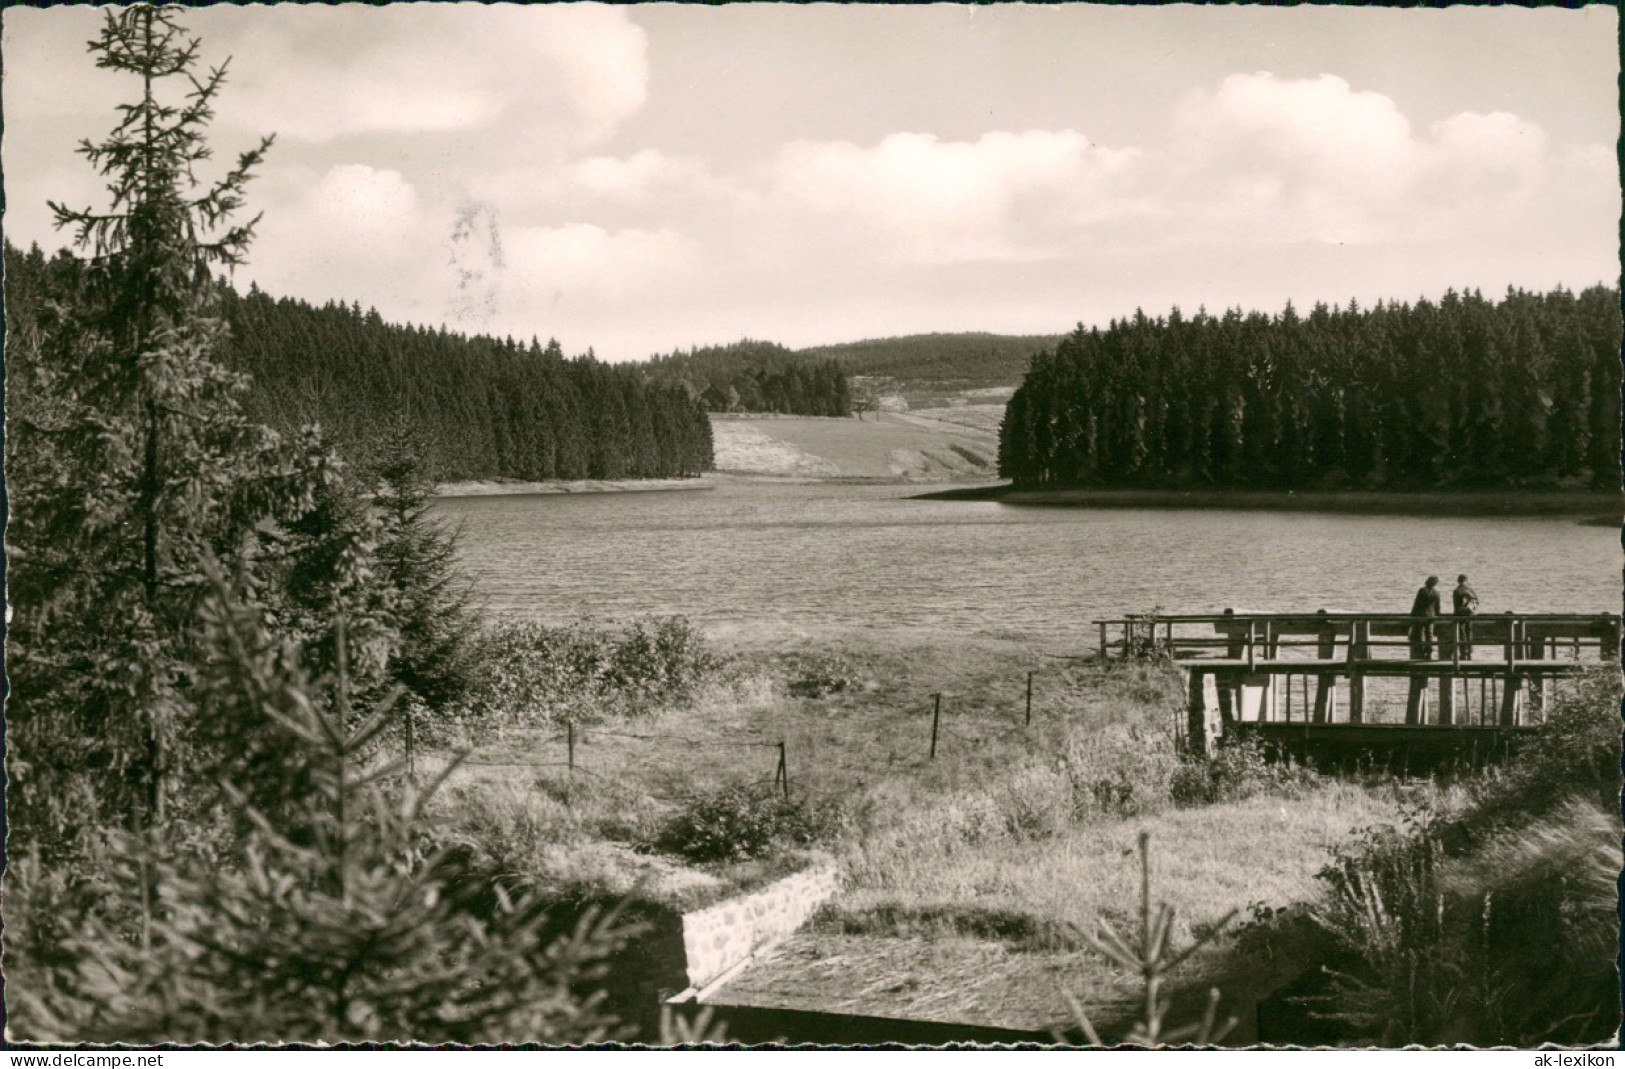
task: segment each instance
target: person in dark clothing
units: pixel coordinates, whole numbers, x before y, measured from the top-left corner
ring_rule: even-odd
[[[1469,584],[1467,575],[1461,573],[1452,594],[1454,615],[1459,618],[1469,618],[1476,614],[1479,600],[1476,594]],[[1457,627],[1457,639],[1461,646],[1463,655],[1470,658],[1472,654],[1471,621],[1465,619],[1460,621]]]
[[[1413,659],[1425,660],[1432,658],[1433,627],[1431,620],[1438,617],[1441,611],[1441,598],[1437,590],[1438,576],[1429,576],[1424,585],[1417,592],[1409,615],[1427,621],[1414,624],[1410,631],[1411,653]]]

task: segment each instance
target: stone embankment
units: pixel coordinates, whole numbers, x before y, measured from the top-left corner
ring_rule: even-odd
[[[761,888],[682,915],[682,942],[690,991],[678,996],[678,1001],[697,996],[750,961],[753,957],[794,932],[838,891],[838,872],[833,858],[814,854],[807,867]]]

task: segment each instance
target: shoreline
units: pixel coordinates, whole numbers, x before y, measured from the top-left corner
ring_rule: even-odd
[[[438,484],[431,496],[438,498],[485,496],[509,496],[555,494],[680,491],[711,490],[717,484],[705,476],[688,478],[591,480],[549,481],[531,482],[503,479],[462,481]]]
[[[1114,490],[1070,489],[1024,490],[1005,484],[954,489],[916,495],[923,500],[991,501],[1012,505],[1112,509],[1213,509],[1416,515],[1487,516],[1573,515],[1589,526],[1619,526],[1625,514],[1625,496],[1604,491],[1398,491]]]

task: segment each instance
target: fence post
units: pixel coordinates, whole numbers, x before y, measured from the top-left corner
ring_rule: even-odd
[[[1025,716],[1025,724],[1030,727],[1032,716],[1033,682],[1034,673],[1030,671],[1027,674],[1026,693]]]
[[[933,761],[936,755],[940,717],[941,703],[941,692],[934,694],[934,707],[929,756]]]

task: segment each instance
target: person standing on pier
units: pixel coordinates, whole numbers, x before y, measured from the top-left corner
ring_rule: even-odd
[[[1467,575],[1460,574],[1452,595],[1454,615],[1458,618],[1469,618],[1460,620],[1457,629],[1457,640],[1461,645],[1462,652],[1465,657],[1472,658],[1471,617],[1476,614],[1479,600],[1476,594],[1469,584]]]
[[[1410,638],[1412,659],[1427,660],[1432,658],[1433,625],[1431,621],[1439,616],[1441,611],[1441,599],[1437,588],[1438,576],[1428,576],[1424,586],[1418,590],[1409,615],[1423,620],[1412,626]]]

